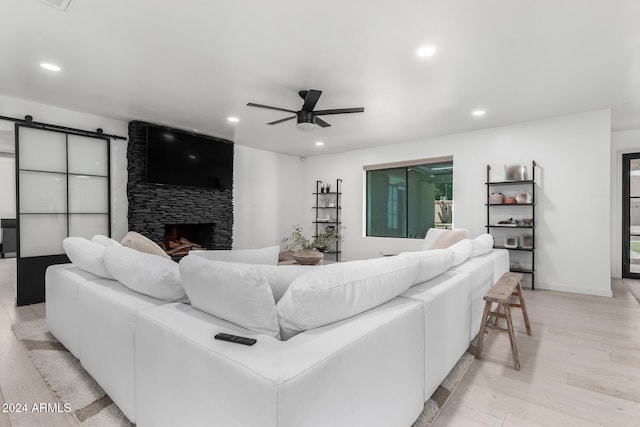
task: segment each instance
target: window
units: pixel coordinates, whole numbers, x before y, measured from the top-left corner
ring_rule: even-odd
[[[453,216],[453,157],[432,159],[423,159],[418,161],[381,165],[365,166],[367,193],[366,236],[410,238],[424,238],[427,230],[432,227],[451,228]]]

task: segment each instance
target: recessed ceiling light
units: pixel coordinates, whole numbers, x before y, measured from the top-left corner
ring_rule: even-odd
[[[230,122],[234,122],[233,123],[239,122],[239,118],[235,117],[229,117],[226,119]]]
[[[317,146],[323,146],[324,144],[324,142],[320,141],[318,141],[314,144]]]
[[[47,63],[40,63],[40,65],[41,67],[50,71],[59,71],[62,69],[58,66],[53,64]]]
[[[424,46],[418,49],[416,53],[419,57],[428,57],[433,56],[436,52],[436,47],[434,46],[428,45],[430,46]]]
[[[475,117],[483,116],[487,113],[486,112],[485,110],[474,110],[471,114],[473,115],[471,116],[477,116]]]

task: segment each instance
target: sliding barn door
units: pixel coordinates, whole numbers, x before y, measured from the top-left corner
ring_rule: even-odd
[[[44,278],[46,269],[49,265],[68,262],[62,246],[63,239],[69,235],[90,238],[95,234],[110,235],[110,180],[109,176],[110,162],[110,140],[106,138],[89,137],[61,131],[38,128],[16,124],[16,187],[17,209],[17,306],[45,302]]]

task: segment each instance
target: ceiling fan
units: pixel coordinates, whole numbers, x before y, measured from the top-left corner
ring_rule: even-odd
[[[313,110],[323,91],[310,89],[311,90],[302,90],[298,92],[299,96],[304,100],[302,107],[299,111],[295,111],[287,109],[259,104],[253,103],[247,103],[248,106],[263,108],[294,113],[295,115],[271,122],[266,124],[273,125],[278,124],[292,119],[297,118],[297,127],[302,130],[310,130],[314,128],[316,124],[321,127],[328,127],[332,125],[317,116],[350,113],[357,113],[364,112],[364,107],[321,110]]]

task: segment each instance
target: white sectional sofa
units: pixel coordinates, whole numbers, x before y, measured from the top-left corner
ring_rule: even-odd
[[[209,425],[232,426],[410,426],[422,411],[423,405],[455,364],[479,330],[482,295],[508,268],[508,251],[493,249],[471,258],[452,267],[418,284],[416,277],[425,277],[422,261],[407,261],[403,256],[342,263],[334,267],[259,266],[280,301],[272,301],[279,316],[294,312],[296,304],[313,304],[309,297],[328,290],[326,301],[337,309],[318,312],[325,324],[290,332],[292,326],[303,324],[291,314],[287,328],[281,329],[285,340],[252,330],[211,314],[206,303],[182,298],[173,302],[148,296],[130,288],[146,291],[143,285],[102,278],[103,269],[69,264],[49,267],[46,278],[47,322],[51,331],[81,362],[131,421],[140,426]],[[295,293],[306,282],[321,283],[327,277],[359,286],[374,286],[374,294],[360,295],[354,286],[337,292],[330,286],[306,294]],[[248,346],[213,339],[220,332],[255,338],[257,344]],[[256,268],[247,265],[232,283],[247,279]],[[199,268],[201,261],[181,264],[180,268]],[[399,287],[410,272],[414,280],[404,288]],[[189,257],[216,257],[214,250]],[[196,285],[184,283],[189,298],[198,294],[189,292]],[[361,310],[347,317],[351,302]],[[389,298],[389,288],[403,290]],[[380,290],[388,293],[380,304]],[[336,313],[345,318],[335,320]]]

